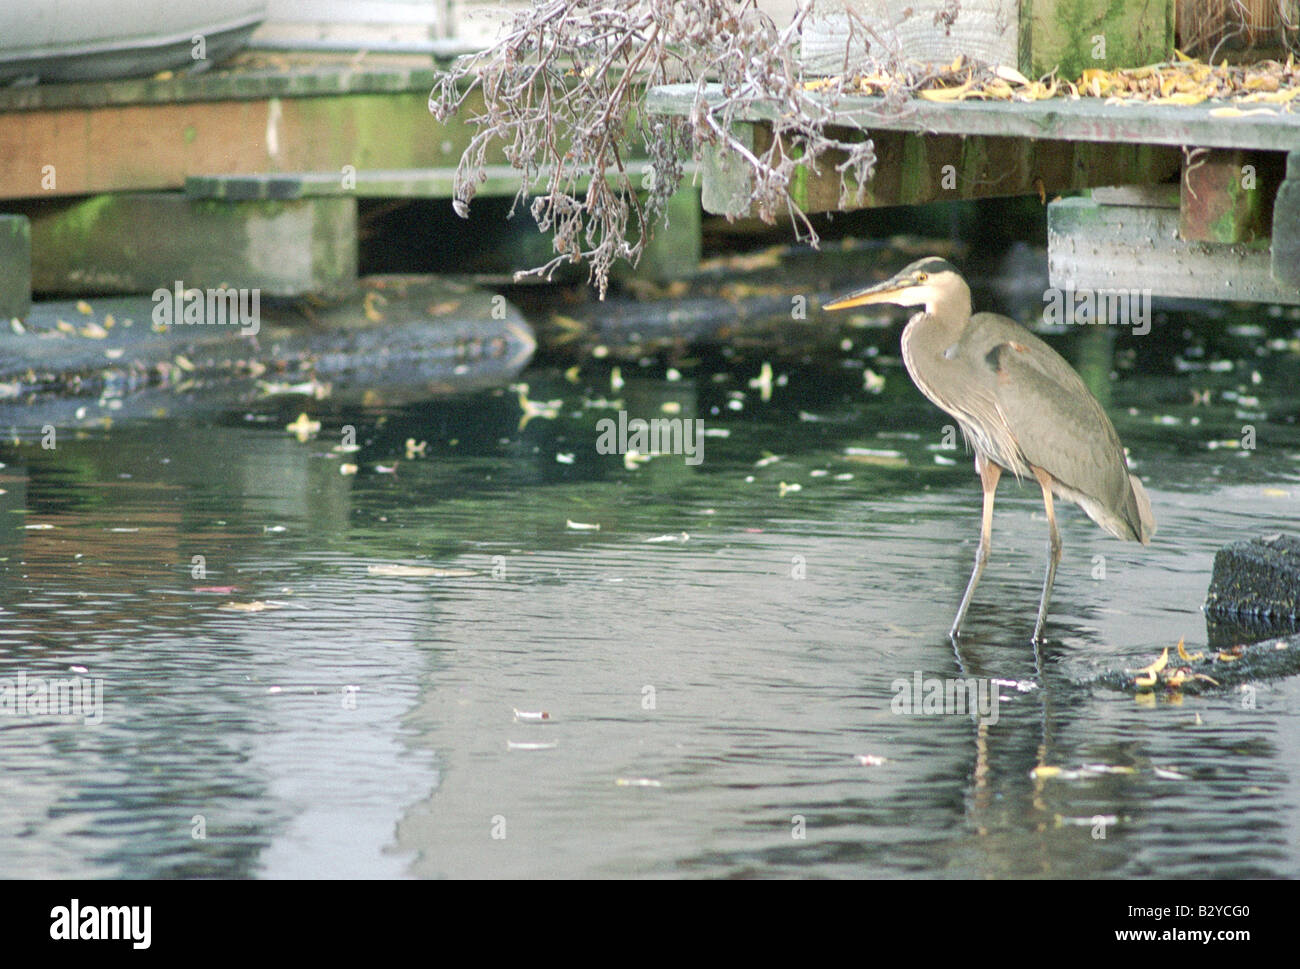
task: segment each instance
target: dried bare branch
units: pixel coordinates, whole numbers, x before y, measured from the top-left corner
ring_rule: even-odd
[[[788,192],[799,168],[814,169],[832,152],[836,168],[861,190],[875,170],[873,143],[854,139],[835,127],[843,83],[809,85],[795,52],[812,9],[812,0],[801,0],[793,21],[781,30],[750,0],[540,0],[519,15],[489,50],[460,60],[441,75],[430,97],[430,108],[440,121],[463,108],[477,89],[484,106],[467,119],[476,130],[456,172],[454,206],[463,217],[481,181],[493,147],[524,176],[517,205],[539,180],[545,185],[529,206],[542,231],[552,232],[556,258],[526,273],[548,277],[564,262],[590,261],[590,278],[604,297],[611,268],[618,259],[637,263],[653,230],[682,181],[684,160],[712,151],[731,152],[743,159],[752,176],[752,212],[769,223],[788,216],[798,237],[816,245],[818,234]],[[646,85],[694,83],[694,103],[687,117],[648,116],[641,106]],[[771,143],[757,152],[741,140],[739,123],[760,105],[771,120]],[[850,21],[843,76],[867,57],[869,29]],[[649,169],[639,185],[626,167],[627,158],[643,156]],[[721,88],[721,98],[707,96],[712,84]]]

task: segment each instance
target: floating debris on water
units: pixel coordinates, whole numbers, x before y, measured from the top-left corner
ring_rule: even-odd
[[[441,578],[468,577],[479,575],[477,571],[469,569],[380,563],[367,566],[367,574],[377,576],[400,577],[437,577]]]
[[[284,608],[284,604],[259,600],[250,602],[238,602],[234,601],[225,603],[218,607],[220,610],[236,612],[251,613],[274,610]]]
[[[518,709],[512,708],[514,717],[517,721],[534,722],[544,722],[552,719],[548,711],[522,711]]]
[[[522,432],[533,418],[554,419],[558,417],[559,411],[563,404],[562,400],[537,401],[528,399],[529,385],[525,383],[513,384],[511,389],[516,391],[522,412],[517,430]]]
[[[320,421],[310,419],[304,411],[294,422],[286,425],[285,430],[294,435],[301,442],[305,442],[320,431],[322,425]]]

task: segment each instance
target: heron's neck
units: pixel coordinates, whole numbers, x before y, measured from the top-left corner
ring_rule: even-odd
[[[970,292],[965,286],[960,291],[939,296],[924,304],[922,311],[912,316],[906,329],[914,332],[919,328],[923,328],[928,334],[927,344],[933,340],[940,346],[945,346],[956,338],[969,321],[971,316]]]
[[[938,297],[925,305],[925,314],[958,329],[965,325],[971,317],[971,304],[969,288],[963,286],[958,290]]]

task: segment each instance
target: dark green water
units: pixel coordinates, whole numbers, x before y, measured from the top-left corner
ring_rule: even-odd
[[[1144,665],[1183,636],[1194,650],[1207,639],[1201,604],[1214,551],[1227,540],[1300,527],[1300,351],[1295,320],[1258,313],[1192,337],[1167,318],[1146,338],[1114,337],[1119,380],[1106,384],[1111,342],[1076,330],[1056,343],[1108,387],[1107,406],[1152,497],[1160,531],[1148,549],[1109,538],[1073,507],[1063,513],[1064,550],[1045,647],[1029,646],[1047,540],[1037,489],[1003,479],[992,555],[957,652],[945,636],[974,556],[980,493],[966,453],[943,448],[946,419],[913,389],[896,358],[898,328],[863,331],[842,364],[775,359],[771,401],[749,386],[764,358],[680,362],[681,379],[666,380],[664,364],[623,364],[617,391],[608,364],[585,364],[575,384],[540,366],[526,375],[530,399],[563,404],[521,428],[517,394],[507,391],[398,410],[339,411],[298,400],[204,422],[157,420],[61,431],[52,450],[29,428],[0,450],[0,675],[100,681],[103,722],[94,726],[46,714],[0,715],[0,871],[9,876],[159,877],[471,876],[1300,877],[1300,684],[1263,682],[1256,691],[1144,700],[1069,685],[1102,667]],[[632,469],[595,448],[603,400],[621,399],[629,416],[702,418],[709,433],[699,465],[666,454]],[[895,682],[922,676],[1000,679],[997,723],[892,712]],[[282,428],[304,408],[324,421],[317,437],[302,443]],[[391,565],[438,566],[452,575],[385,575]],[[885,379],[880,394],[864,390],[863,365]],[[330,453],[351,426],[361,451]],[[514,710],[549,713],[546,723],[515,719]],[[406,456],[405,439],[428,442],[424,455]]]

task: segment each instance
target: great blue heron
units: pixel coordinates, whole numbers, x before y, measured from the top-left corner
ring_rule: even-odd
[[[901,337],[902,356],[909,375],[925,396],[955,418],[975,452],[975,466],[983,487],[982,527],[974,567],[949,635],[956,639],[989,555],[995,491],[1004,468],[1019,478],[1032,475],[1041,486],[1049,527],[1049,553],[1033,640],[1041,642],[1055,571],[1061,556],[1061,542],[1054,515],[1053,494],[1076,503],[1103,529],[1121,539],[1147,543],[1156,530],[1150,503],[1141,482],[1127,471],[1123,447],[1104,410],[1069,364],[1046,343],[1009,318],[991,313],[971,313],[970,289],[952,265],[935,256],[916,261],[890,279],[835,300],[823,308],[834,310],[879,303],[925,307],[911,318]]]

